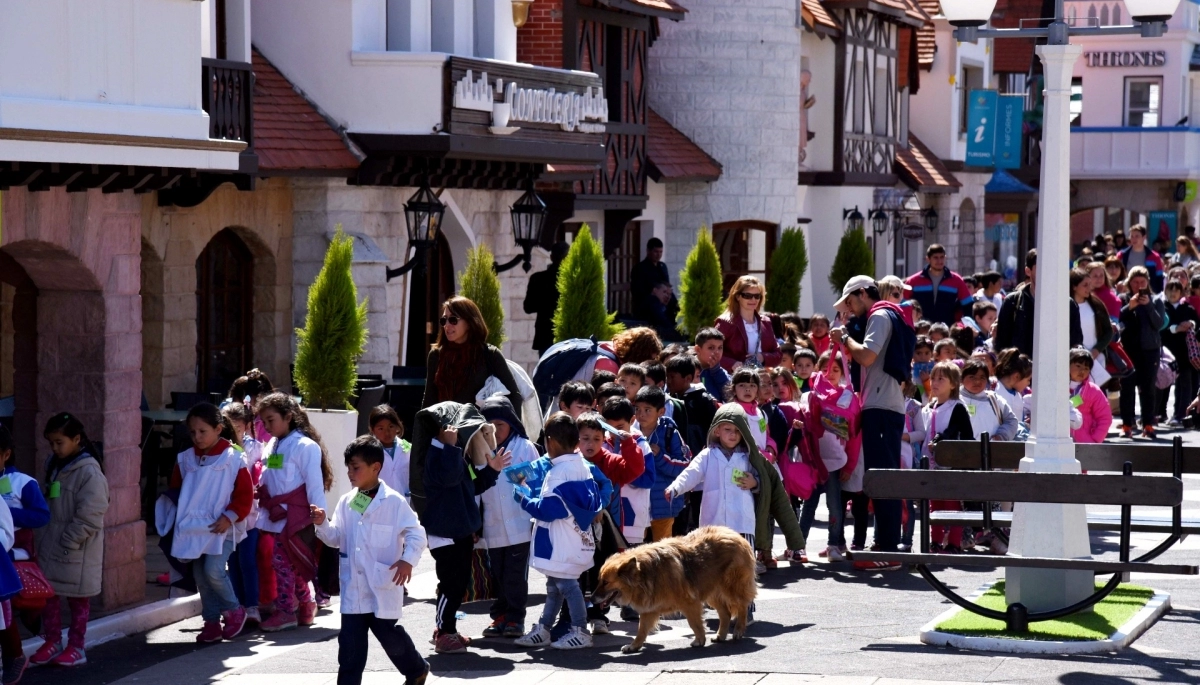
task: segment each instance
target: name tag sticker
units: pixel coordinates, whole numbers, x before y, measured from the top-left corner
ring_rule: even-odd
[[[284,465],[284,455],[281,453],[276,453],[268,456],[267,461],[267,468],[274,469],[282,469]]]
[[[59,481],[55,481],[50,484],[49,493],[49,498],[56,499],[60,497],[61,493],[61,484]]]
[[[732,476],[732,483],[737,484],[740,479],[746,475],[745,472],[739,469],[733,469]]]
[[[969,414],[972,416],[976,415],[976,409],[977,409],[975,405],[965,405],[967,409]]]
[[[12,493],[12,486],[9,477],[0,478],[0,495],[6,495]]]
[[[350,508],[357,513],[363,514],[373,499],[359,491],[349,503]]]
[[[1077,408],[1081,406],[1083,401],[1081,396],[1076,395],[1071,397],[1071,403],[1073,407]],[[0,480],[0,494],[4,493],[2,482]]]

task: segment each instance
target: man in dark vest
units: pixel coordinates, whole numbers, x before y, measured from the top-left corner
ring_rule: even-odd
[[[559,267],[570,247],[566,242],[558,242],[551,248],[551,264],[543,271],[535,273],[529,277],[523,308],[526,314],[536,314],[535,331],[532,347],[541,355],[554,344],[553,319],[558,303],[559,295],[557,282]]]
[[[662,240],[650,237],[646,245],[646,257],[634,266],[631,275],[632,314],[638,319],[644,321],[652,321],[654,306],[654,289],[661,284],[672,285],[667,266],[662,260],[664,248]],[[676,299],[672,293],[669,303],[664,303],[669,310]]]

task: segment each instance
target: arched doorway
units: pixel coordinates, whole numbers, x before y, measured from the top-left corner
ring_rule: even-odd
[[[201,253],[196,262],[197,334],[197,391],[225,393],[234,380],[250,368],[253,355],[253,276],[254,260],[250,249],[233,230],[227,228],[217,233]]]
[[[407,335],[405,365],[415,367],[425,367],[430,347],[437,341],[438,329],[437,319],[440,315],[440,305],[456,293],[454,278],[454,266],[449,244],[443,232],[438,232],[436,248],[427,254],[424,273],[412,272],[409,277],[409,304],[406,328]]]
[[[713,224],[713,238],[720,256],[723,276],[723,292],[727,293],[733,284],[739,277],[747,275],[755,276],[765,284],[769,269],[769,256],[774,251],[777,239],[778,225],[762,221],[747,220]]]

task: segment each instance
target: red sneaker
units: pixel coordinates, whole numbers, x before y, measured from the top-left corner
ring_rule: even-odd
[[[295,613],[286,613],[281,611],[277,611],[260,624],[260,629],[265,632],[277,632],[285,630],[295,629],[299,623]]]
[[[222,630],[220,622],[217,619],[212,621],[206,621],[202,630],[197,636],[196,641],[200,643],[214,643],[222,641]]]
[[[854,570],[873,571],[877,571],[882,572],[899,570],[903,567],[903,563],[897,562],[871,561],[854,561],[853,566]]]
[[[86,655],[84,650],[76,647],[69,647],[53,660],[54,665],[65,667],[71,667],[83,665],[87,663]]]
[[[436,641],[435,648],[435,652],[442,654],[447,654],[466,653],[469,641],[465,640],[460,634],[447,634],[439,635]]]
[[[317,609],[317,604],[313,601],[299,604],[298,613],[298,625],[303,626],[311,626],[314,622]]]
[[[34,666],[40,666],[49,663],[63,652],[63,648],[60,642],[51,642],[47,641],[39,648],[29,660],[29,665]]]
[[[156,581],[158,585],[166,586],[170,586],[170,572],[166,572],[161,574],[156,577]]]
[[[224,612],[223,616],[224,620],[224,628],[222,632],[223,639],[230,640],[238,636],[243,630],[246,624],[247,618],[247,611],[240,606],[235,609],[230,611]]]

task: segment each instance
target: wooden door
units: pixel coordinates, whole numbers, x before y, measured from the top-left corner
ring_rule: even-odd
[[[728,293],[729,289],[739,277],[747,275],[755,276],[765,285],[769,269],[769,257],[775,248],[778,226],[767,222],[755,221],[737,221],[739,222],[718,223],[713,225],[713,238],[720,256],[723,278],[723,292]]]
[[[253,256],[243,241],[230,228],[217,233],[196,261],[197,287],[197,391],[226,393],[234,380],[252,367],[253,337],[252,324],[253,302]]]

